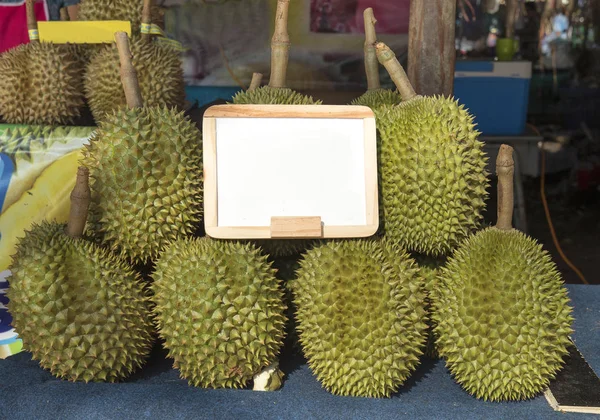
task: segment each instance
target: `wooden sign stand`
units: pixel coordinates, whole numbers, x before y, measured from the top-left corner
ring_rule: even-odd
[[[375,116],[370,108],[359,106],[301,105],[216,105],[205,111],[203,123],[205,229],[208,236],[220,239],[293,239],[367,237],[376,233],[379,223]]]

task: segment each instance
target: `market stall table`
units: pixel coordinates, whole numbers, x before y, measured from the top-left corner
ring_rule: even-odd
[[[0,418],[21,419],[97,419],[148,418],[190,419],[207,418],[215,419],[262,418],[302,419],[310,418],[343,419],[430,418],[449,418],[454,419],[473,418],[582,419],[599,417],[585,414],[567,414],[553,411],[543,395],[527,402],[495,403],[479,401],[466,394],[453,380],[442,361],[425,361],[396,395],[389,399],[376,399],[333,396],[322,388],[303,361],[283,357],[281,364],[287,375],[282,389],[275,392],[257,392],[249,390],[207,390],[190,387],[171,366],[161,350],[157,349],[150,363],[126,383],[116,384],[92,383],[72,383],[56,379],[31,360],[28,353],[22,353],[0,361]],[[568,285],[575,315],[573,340],[595,372],[600,372],[600,286]]]

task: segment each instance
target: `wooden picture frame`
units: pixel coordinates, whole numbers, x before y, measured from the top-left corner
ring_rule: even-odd
[[[203,122],[204,196],[205,229],[208,236],[221,239],[318,238],[347,238],[373,236],[379,227],[376,130],[375,116],[370,108],[363,106],[341,105],[215,105],[205,111]],[[231,225],[223,221],[223,214],[235,213],[238,207],[219,203],[231,195],[232,176],[237,176],[243,192],[257,183],[250,184],[249,178],[253,176],[252,169],[243,168],[246,162],[262,169],[270,165],[277,166],[277,155],[282,157],[281,164],[285,170],[293,155],[295,159],[299,150],[302,155],[297,157],[308,172],[301,176],[306,185],[293,185],[293,193],[281,188],[262,192],[238,204],[244,208],[240,212],[250,212],[253,205],[258,208],[272,194],[279,194],[275,200],[288,193],[298,203],[309,203],[308,207],[324,209],[327,216],[322,219],[323,214],[269,214],[271,223],[267,223],[265,214],[260,215],[260,223]],[[291,168],[289,176],[272,177],[267,181],[264,176],[259,180],[267,184],[271,181],[286,183],[299,173]],[[289,151],[277,151],[270,144],[282,147],[283,138],[280,134],[284,126],[287,131]],[[239,154],[233,170],[225,169],[226,165],[234,165],[232,155]],[[274,138],[269,145],[263,138],[270,135]],[[305,199],[298,190],[310,195],[312,199]],[[315,178],[309,186],[310,180],[304,181],[304,176]],[[311,145],[323,145],[317,150],[310,149]],[[339,138],[331,139],[331,133],[339,133]],[[337,182],[347,183],[336,189]],[[352,221],[347,225],[339,220]],[[311,161],[320,163],[311,166]],[[320,195],[326,200],[316,199]],[[270,210],[259,210],[266,214]],[[319,186],[314,182],[318,178]]]

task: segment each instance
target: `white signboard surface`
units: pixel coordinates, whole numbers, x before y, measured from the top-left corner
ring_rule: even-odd
[[[321,217],[324,237],[350,237],[370,236],[376,231],[378,223],[377,198],[377,174],[375,121],[371,110],[364,107],[344,106],[218,105],[206,111],[204,120],[205,222],[207,234],[219,238],[269,238],[272,217]]]

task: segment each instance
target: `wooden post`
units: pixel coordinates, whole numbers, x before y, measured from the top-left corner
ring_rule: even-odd
[[[441,94],[447,96],[452,95],[453,91],[455,56],[455,26],[456,0],[411,0],[409,31],[408,62],[408,77],[417,93],[421,95],[430,95]]]

